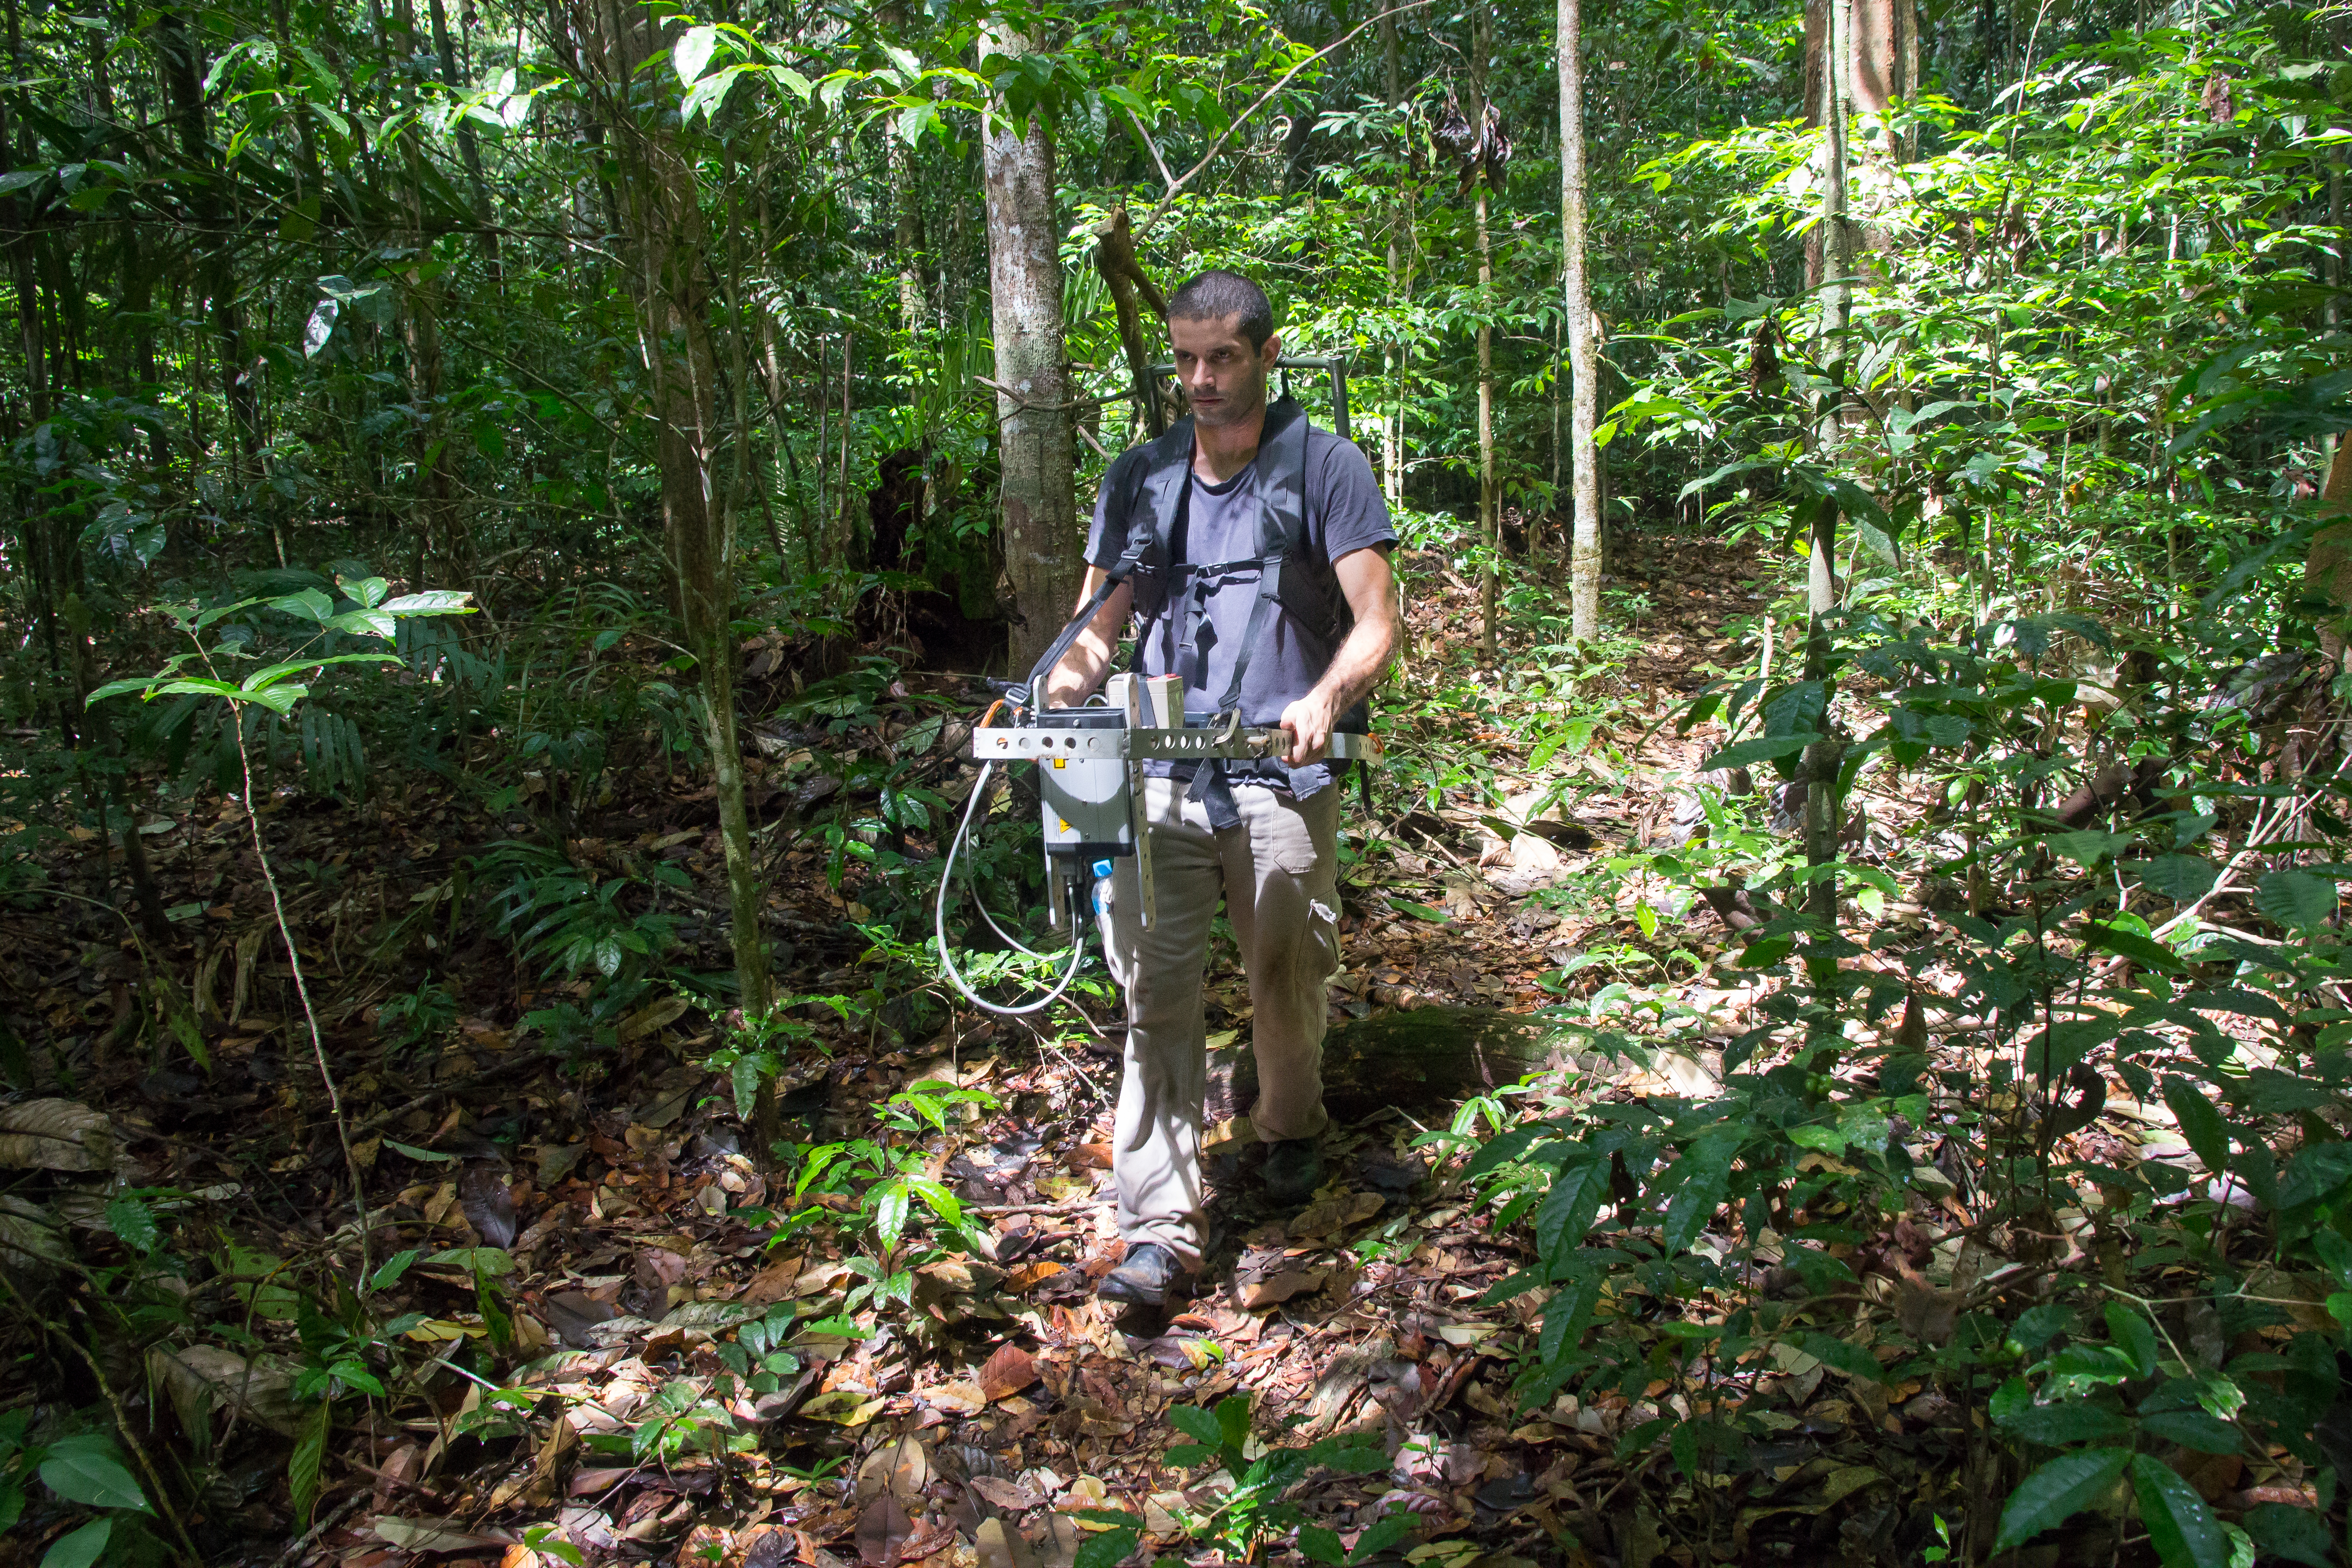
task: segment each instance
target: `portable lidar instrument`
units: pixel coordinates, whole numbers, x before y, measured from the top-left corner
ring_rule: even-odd
[[[1187,721],[1184,682],[1177,675],[1113,674],[1092,702],[1075,708],[1044,707],[1045,682],[1123,578],[1114,573],[1067,625],[1032,670],[1027,685],[1011,686],[971,732],[966,755],[982,765],[946,854],[935,904],[935,937],[943,971],[963,997],[988,1012],[1013,1017],[1043,1011],[1066,993],[1081,967],[1087,915],[1100,909],[1100,886],[1122,857],[1137,858],[1140,922],[1148,929],[1158,921],[1150,847],[1141,804],[1147,763],[1278,758],[1288,755],[1293,737],[1284,728],[1243,727],[1237,708],[1202,723]],[[1067,961],[1056,984],[1034,1000],[1009,1006],[982,998],[956,964],[946,925],[953,878],[998,768],[1023,763],[1035,766],[1050,924],[1068,936]],[[1349,430],[1344,359],[1279,359],[1276,369],[1325,371],[1330,381],[1336,430],[1344,437]],[[1370,767],[1381,759],[1381,742],[1371,735],[1334,733],[1324,755]],[[1033,958],[1045,958],[1005,929],[975,888],[972,901],[988,925],[1009,947]]]

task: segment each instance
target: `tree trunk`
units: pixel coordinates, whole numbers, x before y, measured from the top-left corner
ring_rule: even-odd
[[[1474,224],[1478,268],[1479,316],[1476,336],[1478,375],[1479,522],[1487,558],[1480,580],[1483,653],[1490,663],[1499,656],[1499,523],[1493,416],[1494,382],[1492,338],[1493,272],[1488,181],[1485,158],[1474,152]],[[1492,12],[1490,0],[1478,0],[1474,8],[1469,78],[1471,102],[1466,110],[1475,147],[1483,150],[1487,104],[1487,71],[1492,45]]]
[[[499,250],[493,200],[485,174],[475,128],[469,120],[459,118],[455,131],[467,172],[475,219],[479,224],[482,252],[495,272],[499,265]],[[445,0],[428,0],[428,16],[441,80],[455,92],[463,89],[446,13]]]
[[[1403,500],[1403,389],[1407,361],[1403,342],[1392,340],[1384,351],[1384,364],[1391,379],[1392,409],[1382,416],[1384,491],[1389,507],[1395,509]],[[1404,304],[1406,266],[1402,253],[1409,205],[1403,188],[1407,179],[1402,162],[1410,156],[1401,137],[1399,191],[1392,200],[1386,247],[1387,273],[1391,307],[1401,312]],[[1382,52],[1383,88],[1385,106],[1393,113],[1402,100],[1401,40],[1393,8],[1384,9],[1378,23]]]
[[[924,287],[922,251],[923,232],[913,170],[913,151],[887,120],[881,124],[894,216],[899,295],[903,326],[910,337],[918,334],[929,318]],[[877,17],[888,41],[900,44],[907,30],[904,5],[894,0],[878,7]]]
[[[1074,432],[1061,309],[1062,284],[1055,202],[1055,151],[1045,114],[1034,113],[1024,133],[993,103],[983,133],[982,156],[998,405],[1004,558],[1013,596],[1011,671],[1023,677],[1057,635],[1075,601],[1082,570],[1074,491]],[[1030,52],[1030,40],[1006,25],[991,23],[981,34],[980,55],[1016,57]]]
[[[199,176],[190,183],[187,200],[196,231],[197,285],[205,297],[213,326],[225,402],[229,413],[234,444],[232,467],[238,487],[249,497],[259,494],[261,437],[258,401],[254,384],[255,358],[247,342],[240,298],[233,272],[229,211],[220,193],[227,186],[207,137],[202,82],[205,71],[195,35],[179,11],[166,6],[155,13],[155,37],[183,156]],[[286,558],[281,536],[276,541],[281,565]],[[275,508],[269,508],[273,535],[277,534]]]
[[[1816,451],[1831,461],[1843,430],[1853,246],[1848,221],[1846,136],[1850,102],[1851,16],[1854,0],[1828,0],[1823,201],[1822,361],[1829,367],[1831,389],[1822,398],[1814,436]],[[1830,679],[1831,640],[1829,619],[1836,607],[1834,570],[1837,511],[1828,501],[1817,502],[1810,534],[1808,624],[1804,676],[1823,686],[1822,737],[1802,753],[1806,781],[1805,844],[1808,866],[1825,867],[1837,859],[1841,823],[1835,780],[1843,751],[1831,731],[1834,690]],[[1817,987],[1832,984],[1836,969],[1834,951],[1838,888],[1836,876],[1824,873],[1810,884],[1808,905],[1816,924],[1809,944],[1808,971]]]
[[[852,547],[857,544],[857,525],[851,514],[852,496],[851,476],[855,331],[844,331],[836,499],[838,508],[837,528],[845,560],[862,559],[862,554]]]
[[[1596,435],[1597,370],[1587,259],[1587,195],[1580,56],[1580,0],[1559,0],[1557,27],[1559,88],[1561,109],[1562,233],[1564,264],[1564,311],[1567,326],[1571,399],[1570,439],[1573,526],[1570,565],[1572,630],[1578,639],[1593,639],[1600,633],[1601,523]]]
[[[2319,613],[2317,630],[2323,652],[2340,666],[2352,671],[2352,639],[2347,639],[2347,622],[2352,622],[2352,517],[2345,515],[2352,512],[2352,442],[2338,438],[2325,482],[2317,508],[2322,516],[2344,518],[2322,527],[2312,538],[2307,552],[2303,597],[2324,608]]]
[[[1897,136],[1887,118],[1892,104],[1915,96],[1918,89],[1918,29],[1915,0],[1850,0],[1843,21],[1843,69],[1836,78],[1850,122],[1849,139],[1859,131],[1858,145],[1849,146],[1849,202],[1864,246],[1875,252],[1890,247],[1893,239],[1881,219],[1903,198],[1900,167],[1911,155],[1911,138]],[[1808,120],[1826,125],[1823,110],[1830,77],[1825,68],[1808,69],[1806,78]],[[1817,44],[1825,50],[1832,42],[1831,1],[1818,5],[1822,17]],[[1815,43],[1811,7],[1808,8],[1808,42]]]
[[[772,1000],[768,954],[761,925],[762,894],[750,831],[734,696],[735,653],[730,629],[731,583],[723,570],[724,540],[710,486],[716,436],[717,353],[711,332],[711,283],[706,255],[709,243],[695,173],[666,102],[640,111],[639,69],[656,46],[649,25],[627,0],[583,0],[577,14],[597,110],[604,119],[615,156],[614,198],[648,382],[667,561],[688,651],[695,656],[730,892],[730,937],[741,1007],[748,1017],[764,1013]],[[754,1123],[755,1157],[766,1161],[774,1124],[772,1082],[766,1082]]]

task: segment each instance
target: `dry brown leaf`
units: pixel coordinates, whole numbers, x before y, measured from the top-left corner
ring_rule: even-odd
[[[978,1384],[985,1398],[991,1402],[1003,1399],[1026,1388],[1037,1379],[1034,1358],[1017,1343],[1007,1342],[997,1349],[978,1372]]]
[[[457,1189],[463,1213],[483,1244],[503,1249],[512,1245],[517,1234],[517,1212],[511,1190],[503,1169],[488,1161],[469,1164],[461,1174]]]
[[[512,1538],[503,1533],[478,1533],[470,1531],[458,1520],[431,1516],[382,1516],[373,1521],[374,1535],[393,1545],[413,1552],[434,1553],[509,1545]]]
[[[791,1297],[803,1266],[803,1260],[796,1256],[782,1259],[762,1269],[751,1278],[738,1300],[746,1306],[766,1306]]]
[[[1895,1306],[1898,1323],[1906,1333],[1927,1344],[1938,1347],[1950,1340],[1964,1297],[1963,1292],[1940,1291],[1918,1272],[1906,1268],[1901,1270]]]
[[[1241,1303],[1244,1310],[1253,1312],[1274,1305],[1319,1288],[1324,1279],[1324,1271],[1286,1270],[1263,1280],[1244,1284],[1240,1289]]]
[[[1033,1558],[1018,1531],[1008,1528],[1002,1519],[992,1518],[982,1521],[975,1532],[974,1544],[981,1568],[1034,1568]]]
[[[938,1409],[961,1416],[973,1415],[985,1408],[989,1401],[980,1385],[970,1380],[962,1380],[935,1386],[920,1392],[920,1399]]]
[[[871,1568],[886,1568],[896,1560],[898,1550],[914,1533],[914,1523],[898,1499],[886,1490],[877,1494],[860,1515],[854,1533],[860,1560]]]
[[[0,1105],[0,1166],[79,1172],[111,1170],[118,1143],[111,1124],[104,1114],[77,1102],[50,1098]]]
[[[1017,1513],[1024,1512],[1042,1505],[1044,1500],[1024,1487],[994,1477],[974,1476],[966,1482],[969,1489],[995,1507]]]
[[[267,1354],[251,1361],[222,1346],[199,1343],[171,1352],[158,1346],[148,1354],[149,1373],[164,1385],[184,1433],[202,1431],[209,1413],[232,1413],[289,1437],[298,1435],[305,1413],[289,1393],[297,1365],[285,1358]]]
[[[1042,1260],[1021,1267],[1013,1271],[1005,1281],[1006,1288],[1016,1292],[1024,1292],[1045,1281],[1052,1279],[1066,1271],[1066,1265],[1056,1261]]]

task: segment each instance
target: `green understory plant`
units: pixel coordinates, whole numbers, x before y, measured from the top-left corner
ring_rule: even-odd
[[[944,1184],[925,1174],[923,1138],[945,1134],[948,1113],[961,1105],[986,1112],[997,1103],[992,1094],[924,1079],[874,1106],[876,1134],[803,1149],[792,1197],[804,1203],[814,1195],[846,1199],[856,1218],[853,1228],[871,1240],[874,1250],[845,1257],[846,1266],[865,1282],[852,1288],[840,1311],[845,1317],[866,1302],[912,1304],[915,1270],[953,1250],[986,1256],[987,1245],[961,1202]],[[906,1245],[917,1203],[928,1211],[944,1246]],[[781,1229],[773,1246],[833,1212],[827,1207],[814,1205],[794,1215]]]
[[[1307,1559],[1337,1568],[1367,1561],[1396,1545],[1410,1533],[1413,1515],[1399,1509],[1363,1530],[1350,1550],[1330,1528],[1315,1522],[1287,1495],[1318,1470],[1339,1476],[1381,1473],[1390,1467],[1387,1453],[1378,1440],[1349,1434],[1297,1448],[1264,1444],[1252,1433],[1250,1397],[1238,1394],[1221,1400],[1215,1407],[1171,1406],[1168,1418],[1192,1441],[1171,1446],[1167,1456],[1171,1464],[1214,1472],[1218,1500],[1206,1510],[1179,1509],[1174,1517],[1191,1537],[1219,1547],[1231,1561],[1257,1562],[1269,1543],[1288,1537]]]
[[[1814,1367],[1881,1389],[1916,1380],[1982,1414],[2008,1446],[1933,1502],[1955,1525],[1957,1561],[2021,1546],[2126,1489],[2138,1521],[2168,1568],[2222,1568],[2252,1553],[2323,1563],[2333,1478],[2316,1428],[2336,1396],[2336,1356],[2352,1343],[2352,1017],[2339,996],[2352,960],[2336,920],[2341,864],[2279,830],[2290,810],[2346,819],[2352,794],[2341,751],[2310,758],[2293,779],[2277,777],[2258,680],[2221,701],[2179,678],[2143,682],[2084,730],[2078,682],[2059,661],[2069,645],[2101,646],[2104,629],[2064,615],[1998,622],[1953,643],[1864,616],[1842,630],[1839,662],[1873,680],[1872,716],[1842,747],[1840,812],[1858,780],[1917,779],[1938,801],[1901,852],[1810,868],[1725,820],[1711,848],[1645,858],[1643,873],[1700,889],[1736,876],[1762,914],[1716,962],[1724,985],[1777,981],[1722,1046],[1719,1092],[1621,1103],[1538,1092],[1471,1158],[1465,1175],[1500,1203],[1496,1224],[1530,1227],[1538,1260],[1491,1294],[1543,1294],[1541,1328],[1517,1384],[1530,1404],[1572,1385],[1585,1401],[1676,1383],[1691,1408],[1629,1424],[1619,1448],[1627,1462],[1660,1445],[1706,1510],[1770,1430],[1742,1390],[1753,1366]],[[1862,1284],[1848,1259],[1885,1240],[1948,1176],[1927,1167],[1935,1141],[1963,1147],[1986,1226],[1913,1287],[1925,1308],[1856,1320],[1811,1304],[1851,1296]],[[1817,686],[1795,680],[1711,695],[1699,709],[1756,718],[1761,735],[1718,748],[1709,767],[1794,764],[1833,722]],[[2205,1175],[2067,1155],[2059,1135],[2096,1117],[2110,1077],[2172,1115]],[[2179,1469],[2180,1450],[2259,1460],[2282,1449],[2318,1479],[2318,1512],[2273,1503],[2222,1519]],[[2205,604],[2198,664],[2224,665],[2284,573],[2227,581]],[[1631,991],[1561,1015],[1607,1050],[1651,1052],[1663,1031],[1629,1032]],[[1982,1020],[1983,1069],[1932,1059],[1930,1011]],[[2295,1324],[2278,1301],[2292,1288],[2344,1304],[2335,1333]],[[1800,912],[1808,881],[1831,871],[1848,893],[1832,930]],[[1696,1310],[1660,1324],[1626,1310],[1624,1291]],[[2139,780],[2133,791],[2081,792],[2105,768]],[[2099,1266],[2054,1268],[2070,1247]]]

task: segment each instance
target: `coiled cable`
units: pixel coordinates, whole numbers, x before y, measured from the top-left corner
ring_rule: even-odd
[[[1071,891],[1070,908],[1072,940],[1068,967],[1052,990],[1034,1002],[1013,1007],[992,1002],[980,996],[955,965],[945,923],[945,908],[956,862],[965,844],[977,806],[985,796],[996,763],[983,761],[944,860],[935,904],[935,936],[943,970],[958,990],[976,1007],[1003,1018],[1026,1016],[1042,1011],[1066,994],[1078,972],[1084,952],[1083,927],[1076,888]],[[972,900],[992,931],[1020,952],[1036,959],[1045,957],[1004,933],[976,892]]]

